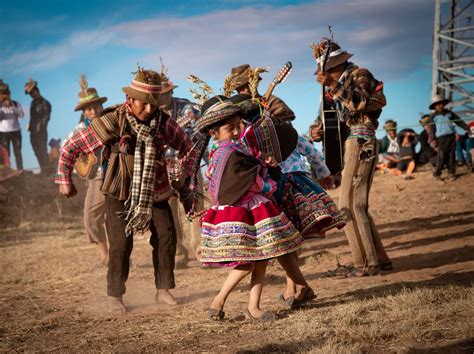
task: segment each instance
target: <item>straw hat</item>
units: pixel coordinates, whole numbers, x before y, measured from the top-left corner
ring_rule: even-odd
[[[31,77],[28,82],[24,85],[25,94],[29,94],[33,89],[37,87],[37,81],[34,81]]]
[[[430,104],[429,109],[432,110],[434,109],[436,104],[441,103],[445,104],[445,105],[451,101],[449,99],[445,99],[443,96],[439,95],[435,95],[432,99],[432,103]]]
[[[196,128],[203,134],[207,128],[215,124],[220,121],[224,120],[233,116],[241,112],[241,110],[235,105],[226,97],[221,95],[212,97],[208,100],[202,105],[201,112],[201,116],[198,120],[196,124]]]
[[[325,69],[326,71],[331,69],[339,65],[348,61],[353,55],[341,49],[339,45],[335,42],[331,41],[331,45],[328,58],[326,62]],[[313,56],[316,60],[318,68],[316,72],[320,71],[320,65],[327,46],[328,40],[327,38],[324,38],[317,44],[310,45],[313,50]]]
[[[243,64],[232,68],[228,80],[227,89],[231,91],[235,90],[240,87],[250,83],[250,75],[249,75],[252,70],[251,66],[248,64]],[[260,75],[258,75],[259,82],[261,79]]]
[[[149,104],[159,106],[160,104],[160,96],[162,85],[161,77],[156,71],[150,70],[144,70],[143,68],[139,67],[130,85],[131,86],[123,87],[122,89],[127,95],[133,98]]]
[[[431,116],[428,114],[424,114],[419,121],[420,125],[423,126],[428,125],[432,123]]]
[[[80,83],[81,91],[78,95],[79,97],[79,101],[75,108],[75,111],[79,111],[94,103],[98,103],[102,104],[107,101],[107,97],[99,97],[97,90],[93,88],[88,87],[88,84],[85,75],[81,75],[80,79]]]

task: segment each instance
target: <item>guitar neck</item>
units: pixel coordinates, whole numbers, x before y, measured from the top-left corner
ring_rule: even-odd
[[[273,91],[276,86],[277,85],[273,82],[272,82],[266,91],[263,97],[265,101],[269,101],[268,100],[271,95]]]

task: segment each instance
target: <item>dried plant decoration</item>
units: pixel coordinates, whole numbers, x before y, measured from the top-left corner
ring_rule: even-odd
[[[190,88],[189,90],[195,101],[197,104],[202,105],[205,101],[209,99],[211,95],[215,92],[214,91],[206,82],[202,80],[198,77],[194,75],[190,74],[187,79],[188,81],[197,85],[199,86],[195,88]]]
[[[85,75],[86,74],[81,74],[80,77],[80,85],[81,91],[85,93],[87,92],[88,84],[87,79]]]
[[[222,91],[223,95],[227,97],[231,97],[234,90],[233,87],[233,85],[235,78],[239,75],[235,74],[229,74],[224,80],[223,88]]]
[[[268,68],[262,67],[256,67],[247,70],[247,74],[249,79],[249,86],[252,97],[252,99],[255,99],[257,95],[258,91],[258,85],[260,80],[260,76],[259,74],[266,72],[268,72]]]
[[[160,72],[161,80],[162,82],[166,82],[169,81],[168,70],[168,69],[165,65],[163,60],[161,56],[159,57],[160,61]]]

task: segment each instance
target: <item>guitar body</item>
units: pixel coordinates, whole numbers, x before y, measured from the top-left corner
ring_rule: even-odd
[[[77,174],[82,178],[90,179],[95,177],[96,174],[99,167],[98,158],[94,153],[90,153],[86,154],[81,154],[76,161],[74,166]]]
[[[332,175],[338,174],[342,171],[343,163],[343,137],[341,133],[342,128],[341,123],[338,119],[336,110],[323,110],[321,119],[323,123],[323,147],[325,162]]]

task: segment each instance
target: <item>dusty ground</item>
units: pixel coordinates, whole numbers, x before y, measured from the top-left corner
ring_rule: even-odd
[[[90,269],[97,257],[94,246],[86,242],[79,216],[71,212],[80,202],[63,203],[63,217],[57,221],[57,208],[52,197],[49,206],[42,208],[29,200],[30,216],[39,215],[34,223],[23,214],[20,225],[2,228],[0,236],[0,287],[0,351],[208,351],[212,352],[241,351],[381,352],[472,352],[474,348],[474,208],[473,204],[474,176],[459,168],[460,178],[452,183],[432,182],[429,171],[416,173],[416,180],[406,181],[398,177],[377,175],[371,195],[371,210],[389,254],[393,259],[395,270],[370,278],[325,278],[325,271],[336,267],[335,255],[340,255],[342,261],[350,261],[348,245],[342,232],[332,233],[325,240],[308,242],[302,256],[302,268],[312,286],[318,293],[318,300],[301,310],[290,312],[283,310],[274,298],[283,290],[284,277],[278,265],[270,265],[263,300],[263,308],[281,311],[284,318],[272,323],[252,323],[244,320],[242,315],[247,299],[247,282],[231,295],[226,308],[227,320],[221,323],[208,322],[205,311],[210,300],[226,276],[226,269],[202,269],[192,262],[189,268],[176,271],[177,288],[173,291],[182,303],[173,309],[154,304],[154,295],[150,248],[145,237],[137,238],[132,256],[133,264],[124,301],[132,309],[127,314],[111,317],[105,311],[105,269]],[[5,224],[10,217],[4,207],[0,211]]]

